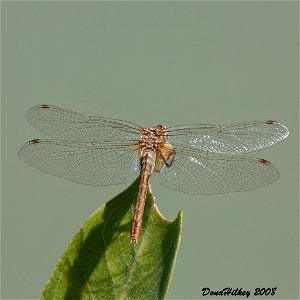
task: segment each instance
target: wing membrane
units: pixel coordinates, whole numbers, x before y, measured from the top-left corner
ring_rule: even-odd
[[[94,116],[89,116],[50,105],[38,105],[29,109],[26,114],[26,119],[35,127],[40,131],[50,136],[63,140],[96,141],[113,141],[138,140],[140,136],[142,128],[132,123],[120,120]]]
[[[131,175],[139,170],[138,157],[132,147],[127,144],[97,143],[74,142],[47,140],[33,140],[23,145],[18,152],[20,158],[27,163],[41,171],[67,179],[76,182],[89,185],[106,185],[117,184],[125,182],[129,179]]]
[[[226,125],[202,125],[182,126],[168,127],[168,140],[176,149],[177,145],[190,147],[198,149],[206,153],[227,154],[231,155],[247,153],[260,150],[271,146],[280,142],[284,139],[287,138],[289,133],[287,128],[282,124],[275,121],[268,120],[266,121],[258,121]]]
[[[189,149],[181,149],[176,155],[170,168],[164,168],[160,176],[160,183],[169,188],[191,194],[215,194],[247,190],[257,188],[271,183],[275,181],[279,178],[279,174],[276,168],[270,163],[265,160],[261,159],[239,156],[229,156],[212,154],[202,155]]]

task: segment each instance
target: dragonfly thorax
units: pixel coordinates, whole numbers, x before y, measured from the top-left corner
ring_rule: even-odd
[[[149,151],[154,153],[153,159],[153,163],[152,163],[155,167],[155,172],[161,172],[163,166],[171,164],[173,160],[176,153],[172,146],[167,140],[167,131],[165,125],[156,125],[156,126],[143,129],[142,132],[142,137],[140,141],[139,140],[139,144],[141,151],[141,158],[142,158],[148,155]]]
[[[162,125],[156,125],[156,126],[145,128],[142,131],[142,135],[140,140],[139,143],[140,148],[144,150],[147,149],[154,151],[157,151],[166,141],[167,135],[166,131],[166,127]]]
[[[154,145],[155,147],[158,143],[162,143],[166,142],[166,135],[167,137],[166,127],[163,125],[155,125],[157,126],[146,128],[145,127],[142,131],[142,137],[141,142],[145,142],[143,143],[148,144],[150,143]]]

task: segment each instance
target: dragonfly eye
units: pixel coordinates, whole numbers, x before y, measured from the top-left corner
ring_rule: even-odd
[[[156,129],[158,130],[165,131],[166,130],[166,126],[162,125],[156,125]]]

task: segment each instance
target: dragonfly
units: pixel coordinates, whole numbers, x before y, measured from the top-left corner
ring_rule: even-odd
[[[205,124],[184,126],[183,125],[167,127],[163,125],[158,125],[145,128],[130,122],[116,119],[97,116],[90,116],[54,106],[44,104],[31,107],[26,114],[26,118],[36,129],[55,139],[34,139],[24,144],[19,150],[18,154],[21,159],[37,169],[75,182],[89,185],[102,186],[125,183],[133,174],[140,174],[140,182],[133,217],[131,233],[131,243],[137,243],[141,232],[146,197],[150,187],[150,178],[153,173],[158,173],[160,183],[168,188],[190,194],[215,194],[248,190],[264,186],[276,181],[279,177],[279,173],[275,166],[265,159],[249,157],[245,154],[263,149],[275,145],[289,136],[288,128],[275,120],[256,121],[223,125],[213,125]]]

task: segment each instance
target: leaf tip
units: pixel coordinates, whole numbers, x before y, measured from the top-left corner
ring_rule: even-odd
[[[177,217],[175,218],[178,219],[182,220],[183,218],[183,210],[180,210],[178,213]]]

